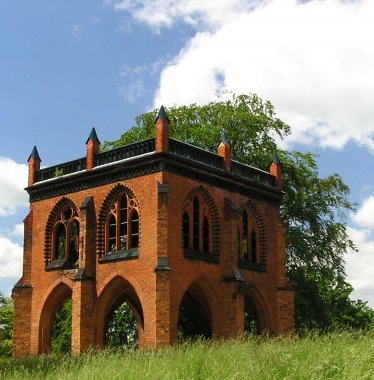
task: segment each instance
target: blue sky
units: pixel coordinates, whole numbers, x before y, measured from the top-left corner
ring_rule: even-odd
[[[357,204],[357,215],[348,215],[349,232],[360,252],[346,255],[348,280],[355,286],[354,297],[366,300],[374,307],[374,178],[372,169],[374,162],[374,27],[370,17],[374,12],[374,2],[370,0],[343,1],[337,0],[312,0],[308,1],[284,0],[209,0],[204,2],[193,0],[89,0],[84,1],[0,0],[0,290],[9,296],[13,284],[21,275],[22,245],[22,221],[28,212],[27,195],[23,190],[27,181],[27,158],[36,144],[44,167],[84,156],[86,139],[94,126],[101,141],[116,139],[133,124],[137,115],[163,104],[167,107],[179,104],[202,103],[216,99],[225,89],[239,93],[255,93],[273,103],[280,118],[291,125],[293,133],[281,146],[291,149],[308,150],[319,154],[320,173],[324,176],[335,172],[340,173],[351,189],[350,199]]]

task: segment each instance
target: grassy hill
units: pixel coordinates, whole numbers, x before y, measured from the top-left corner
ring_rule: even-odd
[[[108,350],[88,352],[77,357],[62,356],[43,356],[24,359],[0,359],[0,378],[13,379],[139,379],[143,380],[150,379],[210,379],[214,380],[235,379],[340,379],[374,379],[374,331],[368,332],[336,332],[320,336],[316,334],[309,334],[304,337],[274,338],[249,337],[230,341],[212,342],[198,341],[156,351]]]

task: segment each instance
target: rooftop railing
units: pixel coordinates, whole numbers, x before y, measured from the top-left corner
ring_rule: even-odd
[[[95,158],[95,167],[97,167],[153,152],[155,151],[155,139],[151,138],[143,141],[138,142],[97,154]],[[169,152],[178,156],[186,158],[192,161],[204,164],[217,169],[224,170],[223,158],[213,153],[186,143],[181,142],[173,139],[169,139]],[[86,169],[86,156],[79,159],[42,169],[36,172],[36,182],[52,179],[65,175],[75,173]],[[231,174],[270,186],[276,186],[275,179],[271,174],[241,163],[233,160],[231,162]]]
[[[275,182],[275,178],[271,174],[241,163],[236,161],[231,160],[231,174],[248,179],[257,182],[262,183],[266,185],[272,186],[276,186]]]
[[[222,157],[210,152],[200,148],[198,148],[189,144],[178,141],[179,140],[169,139],[169,151],[175,154],[192,160],[198,162],[220,169],[223,169],[223,161]]]
[[[58,177],[64,175],[69,174],[83,170],[86,168],[86,159],[84,156],[83,158],[53,166],[46,168],[40,170],[36,172],[36,182],[38,182]]]
[[[95,166],[99,166],[118,161],[125,159],[142,155],[146,153],[155,152],[155,138],[150,139],[146,140],[126,145],[122,147],[110,150],[106,152],[99,153],[96,157],[96,162]]]

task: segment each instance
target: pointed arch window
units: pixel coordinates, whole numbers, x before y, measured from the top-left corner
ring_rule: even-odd
[[[183,247],[185,251],[185,256],[196,258],[200,258],[205,255],[212,256],[212,244],[211,240],[212,236],[212,227],[211,220],[208,208],[200,197],[199,195],[195,195],[187,205],[186,209],[183,211],[182,220],[182,237]]]
[[[108,253],[115,253],[135,249],[139,246],[139,212],[138,205],[135,199],[126,193],[123,193],[111,204],[109,213],[107,217],[106,226],[106,234],[105,251]]]
[[[258,237],[257,226],[255,222],[253,217],[244,209],[241,215],[241,242],[240,246],[241,250],[239,254],[240,260],[249,261],[247,262],[257,263],[259,262],[258,257]]]
[[[188,213],[185,211],[183,214],[183,227],[182,225],[183,233],[183,248],[188,249],[190,248],[189,242],[190,238],[190,222]]]
[[[79,256],[79,222],[77,213],[72,207],[66,206],[58,213],[52,229],[52,253],[51,262],[47,265],[46,269],[69,268],[73,268],[78,266]]]

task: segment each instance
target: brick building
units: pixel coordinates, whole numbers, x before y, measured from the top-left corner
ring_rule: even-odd
[[[30,196],[30,211],[25,220],[23,275],[12,291],[15,304],[14,331],[14,356],[24,356],[50,352],[52,321],[57,310],[67,299],[72,298],[72,353],[78,353],[91,346],[105,346],[104,335],[108,317],[113,309],[126,300],[137,319],[139,347],[155,348],[177,342],[178,316],[182,305],[192,319],[195,334],[227,338],[244,332],[244,310],[250,310],[256,321],[258,331],[268,330],[275,333],[292,332],[294,325],[294,294],[286,279],[284,230],[279,215],[279,205],[282,197],[280,163],[274,156],[268,173],[230,159],[230,148],[224,136],[215,154],[170,138],[168,132],[169,121],[162,106],[155,122],[155,138],[139,142],[106,152],[99,152],[100,143],[94,129],[86,141],[86,157],[40,170],[40,158],[35,146],[29,158],[28,192]]]

